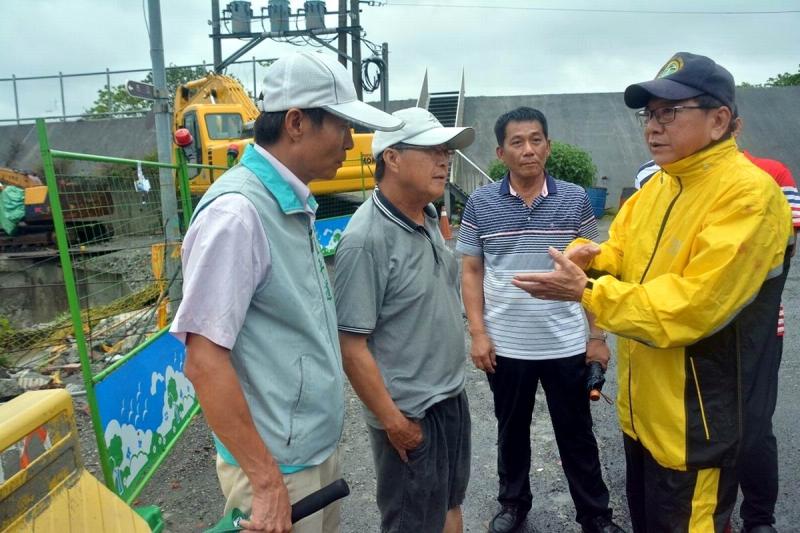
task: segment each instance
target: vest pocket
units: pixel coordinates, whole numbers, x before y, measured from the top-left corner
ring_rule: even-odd
[[[303,355],[298,360],[299,373],[298,388],[297,393],[290,412],[289,421],[289,432],[286,444],[287,446],[291,445],[291,442],[294,435],[295,425],[295,420],[303,397],[305,376],[304,375],[304,360],[307,356]]]

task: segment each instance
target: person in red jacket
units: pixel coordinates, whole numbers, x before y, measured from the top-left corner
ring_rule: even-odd
[[[778,373],[781,361],[784,330],[784,310],[781,304],[775,342],[778,347],[774,350],[765,350],[765,357],[760,360],[752,382],[747,385],[744,410],[746,418],[763,418],[766,422],[762,425],[763,431],[744,433],[737,468],[737,475],[743,497],[740,513],[745,531],[773,531],[775,505],[777,500],[779,475],[776,439],[773,432],[771,421],[776,406],[778,387]],[[795,230],[795,245],[787,256],[785,270],[789,269],[789,258],[796,250],[796,235],[800,225],[800,196],[790,170],[781,161],[756,157],[744,149],[744,155],[754,164],[773,177],[782,190],[791,208],[793,226]],[[742,128],[739,122],[737,129]]]

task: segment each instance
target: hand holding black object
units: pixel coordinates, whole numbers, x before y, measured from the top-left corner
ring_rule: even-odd
[[[605,371],[600,363],[595,361],[588,363],[586,375],[587,376],[586,385],[589,396],[592,401],[596,401],[600,399],[601,395],[608,403],[612,403],[609,397],[601,393],[602,388],[605,383]]]

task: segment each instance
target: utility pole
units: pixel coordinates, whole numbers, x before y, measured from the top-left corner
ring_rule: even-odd
[[[159,162],[170,163],[172,149],[169,105],[164,58],[160,4],[160,0],[148,0],[148,12],[150,24],[150,48],[155,94],[153,109],[155,120],[157,149]],[[177,259],[173,257],[172,247],[180,242],[180,235],[175,183],[172,170],[167,168],[159,168],[162,217],[166,247],[164,252],[166,271],[166,278],[169,283],[170,312],[180,300],[181,294],[180,285],[176,281],[178,269]]]
[[[343,66],[347,67],[347,33],[341,30],[338,34],[338,60]],[[338,27],[342,28],[347,26],[347,0],[339,0],[338,17]]]
[[[295,37],[301,37],[306,40],[310,39],[336,53],[339,61],[346,68],[349,60],[352,71],[352,77],[358,99],[363,101],[362,64],[360,12],[359,4],[365,0],[338,0],[338,27],[327,29],[323,22],[307,18],[309,13],[304,13],[308,21],[313,20],[313,25],[303,29],[290,29],[282,25],[274,31],[253,32],[239,31],[229,34],[220,34],[222,22],[234,21],[241,24],[245,20],[248,24],[257,19],[264,20],[270,18],[269,12],[255,17],[249,9],[244,15],[247,19],[242,19],[242,14],[237,10],[237,17],[233,17],[228,10],[223,11],[221,16],[219,10],[219,0],[212,0],[212,17],[211,21],[214,52],[214,71],[219,73],[266,39],[283,39]],[[235,52],[222,60],[221,43],[222,39],[230,39],[249,40]],[[335,47],[328,41],[322,39],[322,35],[337,35],[337,46]],[[303,16],[303,13],[293,14],[281,11],[280,17],[286,16],[295,18]],[[349,33],[351,40],[351,55],[348,55],[347,38]],[[384,59],[388,61],[388,56],[383,52]],[[270,0],[271,8],[274,3]]]
[[[350,0],[351,10],[351,24],[353,28],[352,33],[352,62],[351,60],[353,81],[355,87],[358,100],[363,100],[363,96],[361,70],[361,40],[360,35],[361,33],[359,7],[359,0]]]
[[[213,60],[215,72],[222,61],[221,44],[221,40],[219,36],[220,32],[219,0],[211,0],[212,10],[212,15],[211,24],[212,28]]]
[[[389,58],[388,43],[383,41],[381,48],[381,53],[383,64],[383,70],[380,88],[381,94],[381,99],[383,111],[387,112],[389,97]]]

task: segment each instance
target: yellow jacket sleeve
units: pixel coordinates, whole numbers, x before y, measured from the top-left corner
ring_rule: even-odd
[[[713,333],[731,320],[756,295],[765,279],[780,273],[788,237],[786,200],[757,187],[745,193],[740,189],[734,194],[724,195],[705,216],[700,230],[694,236],[688,261],[681,272],[650,273],[642,284],[621,281],[611,276],[602,276],[595,281],[593,290],[584,292],[582,303],[586,309],[595,315],[597,325],[619,335],[661,348],[687,346]],[[590,266],[594,269],[606,268],[609,273],[618,273],[626,243],[623,232],[621,240],[617,237]],[[650,253],[660,253],[642,249],[625,260],[648,261]]]
[[[614,276],[619,276],[621,271],[623,256],[627,238],[629,221],[631,214],[639,196],[638,192],[627,199],[610,226],[608,239],[600,245],[601,252],[592,261],[587,270],[589,277],[595,278],[607,274]],[[566,249],[593,242],[584,238],[577,238]]]

